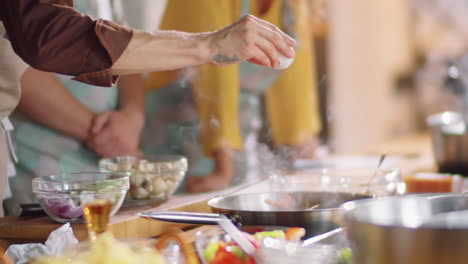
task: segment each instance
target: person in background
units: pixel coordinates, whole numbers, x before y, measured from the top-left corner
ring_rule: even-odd
[[[39,70],[75,76],[75,80],[99,86],[114,86],[120,75],[133,74],[151,71],[168,70],[204,64],[211,64],[221,66],[240,62],[247,60],[269,67],[277,65],[279,52],[288,57],[293,57],[295,41],[271,24],[250,15],[244,17],[226,28],[215,31],[195,34],[183,32],[159,31],[152,34],[131,29],[106,20],[95,20],[73,9],[73,0],[49,1],[26,0],[18,1],[5,0],[0,2],[0,118],[2,122],[2,132],[0,136],[0,198],[5,189],[8,159],[8,148],[13,154],[9,132],[13,129],[7,118],[18,103],[20,95],[19,79],[28,65]]]
[[[239,17],[249,12],[278,26],[297,40],[296,57],[292,66],[282,71],[257,66],[247,62],[220,68],[206,65],[191,70],[158,72],[150,74],[146,82],[148,93],[146,97],[146,122],[142,138],[142,148],[145,154],[160,154],[164,153],[183,154],[189,158],[189,171],[184,190],[191,192],[200,192],[217,190],[256,176],[259,167],[258,136],[261,124],[261,97],[265,98],[268,123],[275,144],[288,147],[294,158],[312,158],[318,143],[317,135],[320,129],[316,93],[316,85],[312,38],[305,0],[273,0],[269,1],[251,0],[204,0],[194,1],[172,0],[168,2],[161,26],[162,30],[178,30],[190,32],[201,32],[228,25]]]
[[[18,161],[16,165],[16,175],[10,178],[10,184],[12,191],[12,201],[6,201],[7,214],[12,214],[12,207],[16,204],[32,203],[35,199],[32,190],[32,179],[39,176],[68,172],[91,171],[98,171],[98,161],[100,157],[109,157],[127,155],[139,155],[139,140],[144,121],[144,90],[142,78],[138,74],[121,76],[117,88],[103,89],[99,87],[74,81],[68,76],[48,73],[29,68],[23,75],[21,80],[22,94],[17,108],[10,117],[15,129],[14,136]],[[97,18],[112,20],[112,16],[118,8],[111,8],[111,1],[77,0],[74,7],[79,11]],[[116,15],[122,19],[122,15]]]

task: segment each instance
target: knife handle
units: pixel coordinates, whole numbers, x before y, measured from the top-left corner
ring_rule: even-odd
[[[14,210],[14,214],[20,217],[46,216],[46,214],[45,212],[40,205],[41,204],[20,204],[16,206]]]

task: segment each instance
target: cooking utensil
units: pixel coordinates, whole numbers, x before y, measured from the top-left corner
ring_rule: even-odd
[[[461,107],[460,111],[462,112],[464,123],[468,123],[468,97],[467,99],[468,94],[466,90],[466,86],[462,74],[462,69],[458,66],[456,62],[450,60],[447,64],[447,74],[444,83],[445,87],[453,93],[457,98]]]
[[[439,172],[458,174],[468,176],[468,135],[465,123],[462,114],[457,112],[443,112],[429,116],[426,121],[430,129],[434,156],[438,166]]]
[[[447,75],[444,81],[444,84],[446,88],[454,94],[461,97],[465,94],[465,86],[463,80],[462,81],[460,70],[454,61],[448,61],[447,66]]]
[[[371,184],[373,180],[376,176],[378,171],[386,157],[386,153],[385,152],[380,156],[378,164],[371,177],[368,183],[368,185],[366,193],[369,194],[371,189]]]
[[[339,227],[341,223],[341,215],[342,209],[339,208],[344,202],[371,197],[370,195],[336,192],[269,192],[265,193],[260,193],[240,194],[214,198],[209,200],[208,204],[214,212],[236,217],[242,225],[282,226],[289,227],[302,227],[306,229],[306,237],[310,237],[316,235],[321,234]],[[275,205],[284,203],[284,201],[289,201],[287,207],[277,206]],[[320,204],[319,209],[309,209],[312,205]],[[271,201],[274,203],[268,203],[264,201]]]
[[[456,228],[458,229],[463,228],[468,229],[468,210],[463,210],[459,211],[454,211],[446,212],[434,215],[431,219],[422,223],[420,227],[431,227],[436,228],[441,227],[452,228]]]
[[[218,225],[219,221],[222,219],[221,214],[211,213],[184,212],[178,211],[162,211],[154,212],[144,212],[136,214],[141,217],[154,219],[157,220],[170,222],[177,223],[193,224],[204,225]],[[231,221],[237,225],[239,225],[239,221],[234,218],[230,218]]]
[[[306,208],[306,210],[310,210],[319,209],[320,204],[319,206],[319,204],[316,204],[308,208]]]
[[[406,264],[417,264],[421,263],[428,264],[438,264],[442,263],[459,264],[466,263],[468,256],[466,248],[468,244],[468,228],[438,227],[421,227],[421,225],[437,215],[443,213],[468,209],[468,197],[458,194],[445,194],[439,195],[427,194],[388,197],[369,200],[352,201],[344,204],[344,226],[353,251],[353,263]]]
[[[253,256],[256,251],[255,247],[247,239],[242,233],[233,223],[230,218],[224,215],[221,215],[221,219],[218,223],[233,239],[242,249],[247,254]]]
[[[30,204],[16,204],[13,210],[13,215],[15,215],[21,217],[34,217],[45,216],[47,215],[39,203],[34,203]]]
[[[324,240],[328,238],[332,237],[344,231],[343,230],[342,228],[337,228],[333,230],[327,232],[307,239],[303,242],[302,246],[306,247]]]

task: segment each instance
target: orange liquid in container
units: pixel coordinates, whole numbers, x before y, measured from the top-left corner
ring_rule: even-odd
[[[107,229],[111,207],[112,205],[110,201],[106,200],[95,200],[84,204],[83,209],[84,217],[86,221],[87,227],[89,234],[91,240],[95,240],[97,235],[102,233],[106,231]]]
[[[459,192],[463,191],[463,180],[460,176],[454,175],[445,174],[427,173],[420,173],[413,176],[404,177],[404,181],[406,185],[406,193],[428,193],[451,192]]]

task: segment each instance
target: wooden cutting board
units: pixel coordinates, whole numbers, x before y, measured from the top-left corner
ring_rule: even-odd
[[[170,227],[186,228],[192,226],[185,224],[176,224],[145,219],[135,216],[139,212],[156,210],[161,211],[170,210],[200,212],[211,212],[210,208],[207,206],[206,201],[215,195],[212,194],[175,196],[168,201],[158,206],[150,206],[131,208],[122,208],[115,216],[111,217],[108,229],[118,238],[154,237],[159,235]],[[0,218],[0,247],[4,248],[11,244],[16,243],[44,242],[50,233],[50,232],[63,225],[54,221],[47,217],[40,217],[22,218],[11,216]],[[76,237],[81,241],[86,240],[88,236],[85,224],[72,224],[73,230]]]

